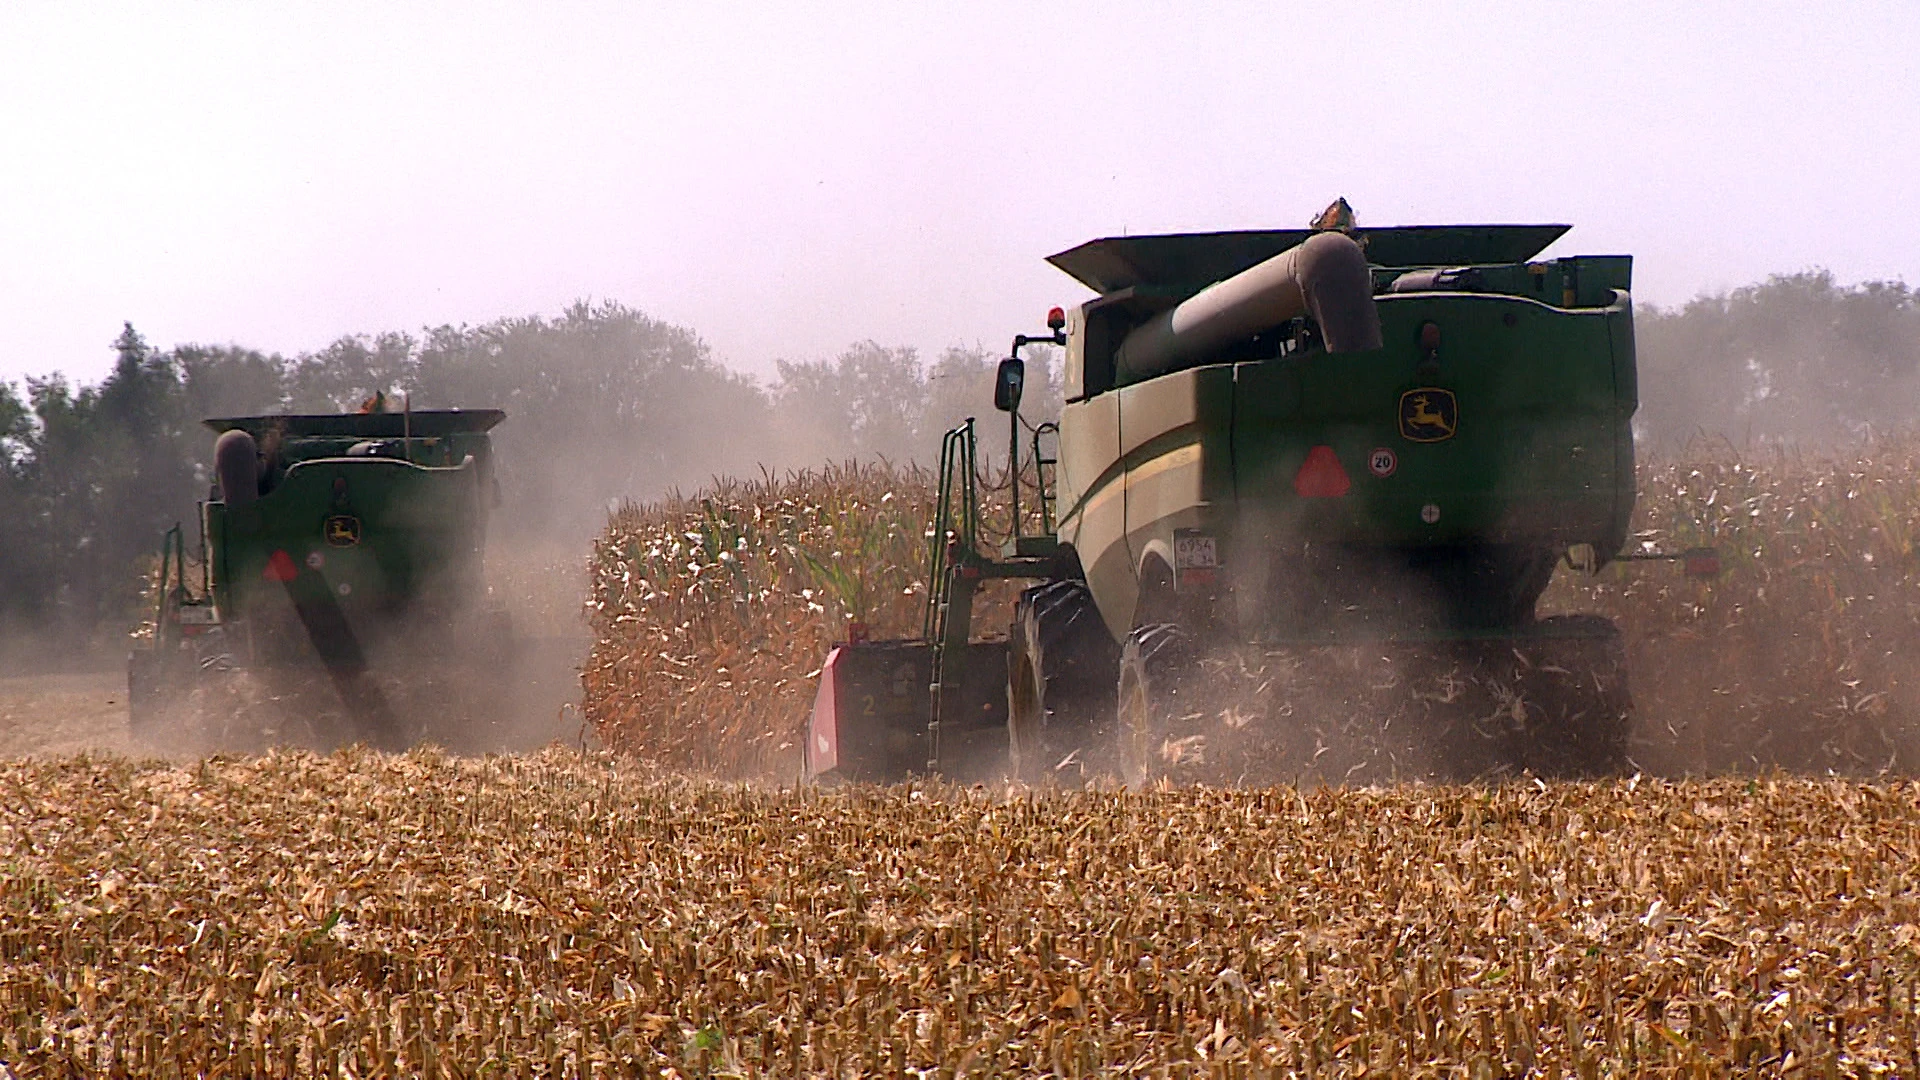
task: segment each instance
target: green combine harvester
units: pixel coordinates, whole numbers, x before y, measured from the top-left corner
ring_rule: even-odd
[[[1618,633],[1603,617],[1536,615],[1536,604],[1559,564],[1592,571],[1623,555],[1634,501],[1635,359],[1628,256],[1535,257],[1569,229],[1561,224],[1355,229],[1343,200],[1307,230],[1132,236],[1092,241],[1049,260],[1100,295],[1070,311],[1054,309],[1047,336],[1017,338],[999,373],[995,406],[1013,415],[1009,456],[1036,492],[1003,547],[983,550],[972,420],[946,437],[924,635],[911,641],[847,642],[828,656],[807,736],[808,772],[815,777],[882,781],[930,771],[958,779],[1287,781],[1599,774],[1626,768],[1631,707]],[[1065,405],[1058,423],[1022,428],[1020,348],[1035,341],[1064,345]],[[973,640],[973,600],[985,581],[1028,579],[1005,640]]]
[[[497,500],[489,433],[505,416],[495,409],[214,418],[216,489],[200,507],[199,543],[191,561],[179,525],[164,537],[152,634],[137,643],[129,662],[129,701],[134,735],[153,744],[179,741],[240,750],[283,741],[326,746],[357,740],[395,749],[427,737],[458,743],[464,726],[483,723],[506,689],[514,650],[507,613],[490,600],[482,567],[487,514]]]

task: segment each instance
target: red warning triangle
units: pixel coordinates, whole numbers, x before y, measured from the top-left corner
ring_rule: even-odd
[[[1301,498],[1338,498],[1347,495],[1351,486],[1349,478],[1332,447],[1325,445],[1312,447],[1294,479],[1294,489]]]
[[[297,565],[289,554],[284,550],[275,550],[270,556],[263,574],[265,579],[284,583],[294,581],[299,572]]]

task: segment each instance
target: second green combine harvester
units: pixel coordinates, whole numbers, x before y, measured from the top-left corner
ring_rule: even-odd
[[[952,777],[1235,781],[1599,773],[1625,768],[1630,706],[1618,633],[1595,616],[1538,617],[1535,606],[1560,563],[1596,570],[1623,550],[1636,493],[1631,419],[1638,403],[1628,256],[1536,258],[1567,226],[1455,226],[1353,230],[1339,203],[1318,229],[1121,237],[1092,241],[1049,260],[1100,295],[1052,318],[1050,335],[1020,339],[1001,369],[995,405],[1018,415],[1022,344],[1063,343],[1065,405],[1058,422],[1035,432],[1026,464],[1037,478],[1039,529],[1021,530],[997,553],[980,550],[972,423],[948,436],[923,638],[845,644],[828,657],[806,740],[810,775],[885,780],[930,770]],[[1006,641],[972,641],[972,599],[984,580],[1028,578]]]
[[[496,500],[490,431],[505,415],[497,410],[379,411],[377,397],[366,412],[212,419],[217,490],[201,506],[196,581],[190,581],[184,532],[176,525],[162,546],[153,634],[136,644],[128,668],[133,734],[157,745],[243,749],[284,742],[329,746],[360,739],[393,750],[427,737],[458,746],[488,734],[484,729],[511,696],[512,640],[506,612],[487,593],[483,562],[487,512]]]

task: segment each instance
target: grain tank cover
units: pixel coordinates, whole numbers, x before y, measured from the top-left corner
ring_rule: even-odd
[[[435,438],[458,434],[486,433],[505,419],[505,411],[493,409],[457,410],[417,410],[410,413],[394,412],[306,415],[297,414],[205,419],[203,423],[216,432],[243,430],[259,438],[271,429],[291,438],[310,437],[400,438],[410,435],[415,438]]]
[[[1129,236],[1098,239],[1049,257],[1049,262],[1103,296],[1134,286],[1198,287],[1233,276],[1306,241],[1314,230],[1301,229]],[[1353,234],[1362,244],[1369,262],[1375,266],[1402,267],[1521,263],[1531,259],[1572,228],[1568,225],[1533,225],[1416,226],[1358,230]]]

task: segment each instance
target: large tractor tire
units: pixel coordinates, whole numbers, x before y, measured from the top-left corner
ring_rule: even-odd
[[[128,661],[129,733],[137,742],[152,742],[163,727],[167,701],[167,675],[165,658],[158,650],[149,647],[132,649]]]
[[[1112,713],[1112,695],[1118,652],[1083,581],[1057,581],[1026,590],[1018,602],[1010,636],[1008,660],[1008,719],[1009,753],[1014,776],[1031,783],[1052,779],[1079,781],[1111,765],[1100,760],[1104,733]]]
[[[1623,773],[1631,767],[1628,750],[1633,707],[1628,681],[1625,648],[1617,627],[1603,616],[1580,615],[1549,618],[1539,624],[1548,633],[1514,647],[1514,691],[1524,707],[1521,721],[1513,727],[1512,753],[1523,770],[1542,777],[1588,777]]]
[[[1189,727],[1205,725],[1207,709],[1200,707],[1198,669],[1191,639],[1175,624],[1154,623],[1133,630],[1122,649],[1118,680],[1116,735],[1118,773],[1126,785],[1137,790],[1163,779],[1172,779],[1169,772],[1192,762],[1191,754],[1204,754],[1205,735],[1183,731]]]

